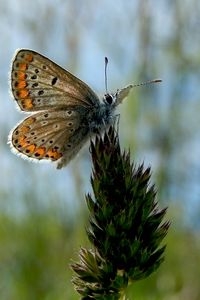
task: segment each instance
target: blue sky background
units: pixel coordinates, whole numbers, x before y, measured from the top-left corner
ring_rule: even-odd
[[[156,1],[130,1],[79,1],[45,0],[28,1],[0,0],[0,13],[1,17],[0,30],[1,41],[0,70],[0,117],[1,133],[0,148],[1,162],[0,201],[2,209],[13,214],[24,211],[24,201],[30,205],[46,205],[50,201],[67,208],[72,215],[85,204],[83,195],[89,191],[91,163],[87,146],[69,166],[59,171],[51,164],[36,164],[25,161],[11,153],[7,144],[7,134],[24,115],[18,111],[9,91],[8,77],[12,58],[17,48],[30,48],[50,58],[86,82],[101,96],[104,92],[104,56],[109,57],[108,76],[109,90],[114,91],[130,83],[135,83],[158,77],[164,79],[162,84],[135,89],[128,99],[120,108],[120,135],[122,148],[131,148],[132,157],[136,163],[144,162],[147,166],[151,165],[153,174],[160,199],[166,205],[180,209],[185,215],[186,225],[199,226],[200,200],[199,180],[200,176],[200,146],[199,139],[200,119],[199,115],[200,103],[199,77],[200,73],[200,47],[199,22],[200,5],[198,1]],[[33,197],[36,204],[28,203]]]

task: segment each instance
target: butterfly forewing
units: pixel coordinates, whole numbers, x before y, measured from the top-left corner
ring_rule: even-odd
[[[47,58],[31,50],[19,50],[16,55],[13,61],[11,75],[11,86],[13,94],[21,110],[30,112],[53,108],[66,108],[69,106],[84,106],[99,105],[99,100],[96,94],[82,81]]]

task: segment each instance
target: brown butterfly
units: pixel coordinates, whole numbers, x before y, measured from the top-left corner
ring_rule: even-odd
[[[129,93],[133,86],[138,85],[130,85],[112,94],[106,93],[101,101],[90,87],[70,73],[47,58],[40,54],[31,50],[26,50],[22,49],[17,52],[13,60],[11,74],[11,88],[15,99],[20,109],[25,112],[31,113],[31,115],[18,124],[11,132],[9,136],[9,142],[14,152],[28,158],[35,160],[46,160],[57,161],[57,168],[60,169],[70,161],[75,156],[90,137],[97,132],[104,129],[113,122],[114,114],[115,109]],[[162,80],[153,80],[146,83],[155,82],[159,82]]]

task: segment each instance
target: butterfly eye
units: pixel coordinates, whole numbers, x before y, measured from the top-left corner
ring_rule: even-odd
[[[107,104],[111,105],[113,103],[113,99],[112,95],[108,94],[105,94],[104,96],[104,100]]]

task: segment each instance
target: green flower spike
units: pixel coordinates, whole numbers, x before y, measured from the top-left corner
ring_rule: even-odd
[[[162,222],[167,209],[159,209],[157,201],[155,199],[156,194],[154,186],[149,183],[151,174],[150,168],[144,169],[143,164],[137,167],[130,161],[130,152],[121,152],[119,143],[118,134],[112,125],[102,138],[100,134],[96,136],[95,142],[91,142],[91,154],[93,162],[93,172],[91,180],[94,196],[93,198],[89,193],[86,197],[87,204],[90,212],[89,223],[89,227],[87,230],[88,237],[92,245],[92,249],[87,250],[82,247],[79,254],[81,262],[72,264],[72,268],[76,272],[77,276],[73,278],[73,282],[77,291],[81,294],[82,299],[104,299],[108,300],[121,299],[125,299],[125,288],[132,282],[147,277],[158,268],[163,261],[165,246],[159,246],[167,232],[169,227],[169,222]]]

